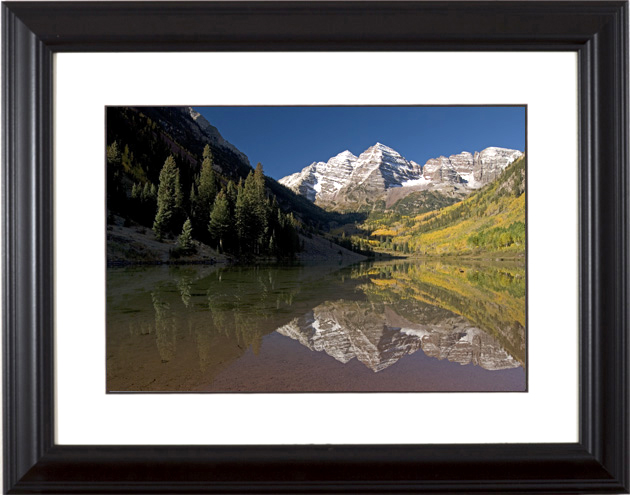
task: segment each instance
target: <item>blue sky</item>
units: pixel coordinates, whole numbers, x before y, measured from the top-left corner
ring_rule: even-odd
[[[525,107],[229,107],[193,107],[221,132],[223,137],[248,156],[253,167],[261,161],[266,175],[278,179],[298,171],[315,161],[325,161],[343,151],[349,150],[357,156],[378,141],[394,149],[406,158],[422,165],[429,159],[442,155],[446,156],[464,151],[479,151],[490,146],[504,147],[525,151]]]

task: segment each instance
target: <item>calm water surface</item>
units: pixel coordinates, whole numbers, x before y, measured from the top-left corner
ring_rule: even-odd
[[[441,262],[407,261],[363,263],[346,267],[321,265],[305,266],[176,266],[108,268],[107,278],[107,391],[273,392],[342,391],[520,391],[526,390],[525,273],[523,265],[508,263],[450,264]]]

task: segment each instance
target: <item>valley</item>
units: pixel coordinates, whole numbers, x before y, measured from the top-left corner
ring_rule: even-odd
[[[209,122],[205,107],[108,107],[106,141],[107,208],[106,380],[107,392],[277,393],[292,392],[520,392],[527,391],[526,250],[526,155],[521,150],[491,145],[486,137],[478,150],[451,152],[475,125],[459,136],[451,135],[459,119],[449,121],[448,129],[437,133],[440,143],[424,141],[403,125],[424,109],[380,109],[406,118],[373,121],[385,138],[392,121],[407,140],[389,137],[423,158],[411,159],[381,141],[368,139],[355,129],[374,108],[301,108],[211,107],[222,125]],[[249,159],[269,153],[273,159],[252,166]],[[283,123],[272,140],[265,129]],[[239,136],[238,148],[220,134]],[[335,124],[335,117],[347,115],[349,120]],[[310,161],[324,152],[330,159]],[[284,120],[292,111],[297,120]],[[434,119],[424,131],[440,123]]]
[[[525,180],[526,158],[522,151],[497,147],[430,158],[422,165],[405,157],[380,141],[357,155],[347,149],[325,161],[315,162],[277,181],[266,175],[260,163],[253,169],[247,156],[223,138],[218,129],[190,107],[110,107],[107,114],[108,246],[110,264],[155,263],[285,261],[329,258],[346,262],[367,257],[453,256],[525,258]]]

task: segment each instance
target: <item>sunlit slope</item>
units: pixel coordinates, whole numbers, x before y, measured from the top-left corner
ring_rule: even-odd
[[[429,315],[427,308],[440,308],[464,317],[474,325],[496,338],[508,352],[522,364],[525,363],[525,269],[516,263],[504,265],[487,265],[481,264],[471,265],[436,262],[422,265],[408,264],[393,264],[386,269],[382,269],[370,276],[370,284],[361,287],[371,299],[376,298],[383,300],[394,306],[397,312],[411,321],[426,322]]]
[[[525,255],[525,187],[526,157],[523,156],[508,167],[497,180],[457,204],[413,217],[405,216],[395,221],[384,219],[365,222],[364,227],[371,232],[372,238],[380,241],[381,247],[405,253],[423,255],[462,254],[471,255],[496,252],[517,256]]]

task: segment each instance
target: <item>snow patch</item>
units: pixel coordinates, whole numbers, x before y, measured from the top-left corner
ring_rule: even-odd
[[[425,336],[431,334],[431,332],[422,328],[418,329],[410,328],[406,328],[404,327],[400,329],[400,332],[407,335],[418,337],[421,339]]]
[[[417,179],[408,180],[401,183],[401,186],[404,187],[414,186],[425,185],[429,184],[433,181],[426,179],[425,177],[421,177]]]

